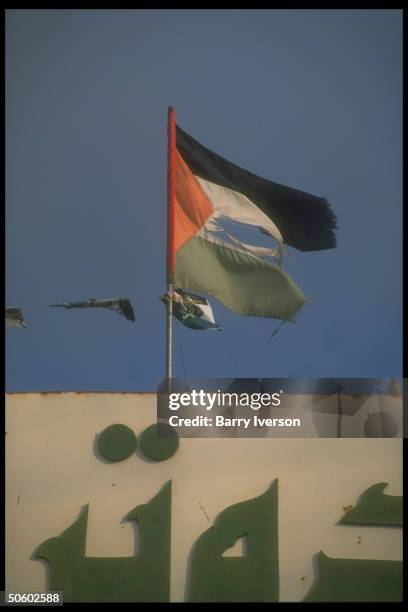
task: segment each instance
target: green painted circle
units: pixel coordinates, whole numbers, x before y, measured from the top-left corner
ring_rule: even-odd
[[[99,451],[104,458],[114,462],[121,461],[128,458],[131,454],[135,452],[137,444],[137,439],[132,429],[122,424],[115,424],[106,428],[99,434],[97,443]]]
[[[177,451],[179,444],[179,440],[178,435],[175,429],[166,423],[160,423],[159,426],[155,424],[147,428],[141,435],[140,442],[140,446],[144,454],[149,458],[155,461],[163,461],[171,458]],[[160,434],[159,436],[158,427],[160,428]],[[170,436],[168,437],[161,437],[163,436]]]

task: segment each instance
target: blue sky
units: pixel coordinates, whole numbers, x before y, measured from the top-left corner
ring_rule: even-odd
[[[295,325],[285,324],[270,344],[267,340],[279,322],[267,319],[237,316],[212,299],[215,316],[224,332],[197,332],[175,325],[175,375],[195,378],[238,377],[401,377],[402,356],[402,13],[398,10],[7,10],[6,15],[6,306],[22,306],[28,330],[6,329],[6,386],[8,391],[80,390],[150,391],[165,374],[165,308],[158,298],[165,290],[167,106],[174,105],[178,123],[200,142],[235,163],[266,178],[327,198],[338,218],[338,249],[304,254],[292,249],[285,267],[310,300]],[[129,296],[135,309],[135,324],[109,311],[50,309],[47,304],[87,298]]]

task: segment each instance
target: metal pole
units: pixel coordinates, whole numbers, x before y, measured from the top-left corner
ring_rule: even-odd
[[[167,291],[168,295],[167,310],[167,327],[166,350],[166,382],[167,392],[171,393],[172,379],[172,324],[173,302],[173,279],[175,267],[175,246],[174,242],[175,234],[175,221],[174,210],[176,190],[176,141],[175,118],[175,109],[169,106],[168,111],[168,163],[167,186]]]
[[[167,302],[167,331],[166,354],[166,382],[167,392],[171,393],[172,366],[172,324],[173,302],[172,296],[173,288],[173,283],[170,281],[168,281],[167,288],[169,298]]]
[[[337,421],[337,437],[340,438],[342,437],[342,407],[341,400],[340,387],[341,386],[337,385],[337,398],[338,402]]]

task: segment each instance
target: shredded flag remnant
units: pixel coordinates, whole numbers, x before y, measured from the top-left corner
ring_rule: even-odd
[[[171,296],[173,301],[173,314],[181,323],[190,328],[196,330],[218,329],[219,331],[223,330],[215,322],[212,309],[208,301],[203,297],[179,288],[170,293],[167,293],[160,297],[163,303],[167,304]]]
[[[11,308],[5,308],[5,322],[6,326],[11,327],[20,327],[26,329],[26,326],[21,309],[16,307]]]
[[[91,298],[86,300],[77,302],[67,302],[59,304],[52,304],[51,307],[61,307],[69,309],[74,308],[103,308],[112,310],[131,321],[135,321],[134,311],[128,298],[100,299]]]
[[[267,317],[291,321],[294,315],[307,301],[302,291],[281,267],[283,243],[305,252],[336,247],[336,218],[325,199],[263,179],[235,165],[204,147],[178,126],[176,128],[174,163],[175,167],[175,187],[173,234],[174,268],[170,270],[177,285],[195,291],[201,291],[215,297],[228,308],[239,314]],[[223,221],[232,221],[267,235],[275,240],[274,249],[244,243],[233,236],[223,226]],[[272,262],[264,259],[272,257]]]

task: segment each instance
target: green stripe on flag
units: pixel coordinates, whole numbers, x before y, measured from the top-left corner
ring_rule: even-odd
[[[238,314],[272,318],[289,321],[307,300],[301,290],[283,270],[249,253],[216,243],[201,237],[195,236],[188,241],[176,254],[175,284],[183,288],[206,293],[216,298],[225,306]]]

